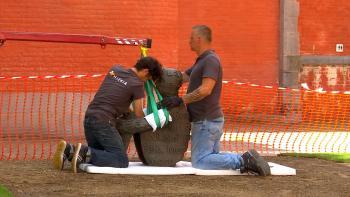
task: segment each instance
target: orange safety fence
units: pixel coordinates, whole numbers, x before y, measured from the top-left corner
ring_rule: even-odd
[[[225,116],[224,133],[222,137],[222,151],[235,152],[242,152],[253,147],[263,154],[274,154],[282,152],[349,152],[350,148],[349,122],[350,108],[350,92],[320,92],[305,90],[288,89],[276,87],[262,86],[247,83],[223,82],[223,90],[221,98],[221,103]],[[83,122],[84,114],[88,104],[92,99],[104,76],[105,75],[63,75],[57,76],[5,77],[0,77],[0,160],[9,159],[21,160],[38,159],[51,159],[57,142],[61,138],[73,143],[84,141],[84,133]],[[128,150],[130,158],[136,156],[136,151],[132,143]],[[180,89],[180,94],[184,94],[186,87]]]

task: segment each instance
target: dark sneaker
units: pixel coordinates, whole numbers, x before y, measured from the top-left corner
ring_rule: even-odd
[[[242,172],[240,173],[251,172],[257,174],[261,176],[266,176],[271,175],[270,168],[268,164],[259,154],[259,153],[252,149],[246,152],[242,155],[243,163],[243,164],[240,170]]]
[[[64,164],[67,159],[69,160],[72,159],[68,157],[70,157],[70,150],[72,146],[65,141],[64,140],[60,140],[57,145],[56,150],[53,157],[53,164],[55,169],[62,170],[64,166]]]
[[[87,153],[88,151],[88,147],[85,145],[81,145],[83,144],[79,143],[75,146],[71,166],[74,173],[77,173],[79,169],[79,165],[86,162]]]

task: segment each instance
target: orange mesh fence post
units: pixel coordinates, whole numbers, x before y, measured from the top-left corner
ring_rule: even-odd
[[[77,140],[80,142],[84,141],[83,140],[83,128],[81,123],[83,122],[82,116],[83,112],[82,114],[83,106],[83,91],[84,93],[83,89],[82,78],[83,76],[79,78],[79,91],[80,95],[79,102],[79,115],[78,113],[79,118],[78,120],[80,124],[78,124],[78,136]]]
[[[225,124],[223,127],[223,132],[221,140],[224,142],[220,145],[222,146],[224,150],[228,150],[226,148],[226,142],[227,130],[228,124]],[[225,87],[225,83],[222,83],[222,93],[220,101],[220,103],[223,103],[225,101],[226,95],[226,91],[228,91],[227,87],[226,89]],[[229,121],[227,120],[228,118],[226,117],[225,121]],[[232,130],[230,133],[232,134]],[[221,150],[221,147],[220,148]]]
[[[46,132],[48,144],[48,154],[47,159],[50,159],[52,154],[51,134],[50,132],[51,130],[50,111],[51,111],[50,106],[51,108],[51,78],[48,78],[47,81],[48,86],[47,87],[47,96],[46,117],[46,124],[47,130]]]
[[[292,94],[292,100],[290,116],[288,124],[285,130],[289,133],[285,133],[285,135],[287,134],[288,136],[286,140],[286,147],[285,145],[286,151],[284,152],[288,152],[293,151],[294,147],[289,147],[289,146],[294,144],[293,140],[293,133],[295,132],[299,132],[299,125],[302,124],[301,116],[302,118],[301,109],[300,105],[301,106],[302,105],[301,94],[300,90],[297,90],[293,89]]]
[[[233,141],[232,137],[233,133],[237,133],[234,128],[234,117],[233,108],[234,104],[236,101],[236,92],[234,92],[234,86],[230,85],[230,83],[223,83],[223,90],[224,90],[221,98],[221,102],[223,106],[225,106],[223,109],[224,114],[226,114],[225,119],[225,126],[223,136],[223,141],[224,141],[223,145],[223,149],[226,150],[228,146],[228,150],[228,151],[232,152],[233,150],[232,141]],[[228,145],[227,145],[226,141],[228,141]]]
[[[13,110],[13,126],[11,134],[11,136],[15,138],[14,141],[14,145],[16,152],[15,156],[14,157],[15,160],[18,160],[19,147],[17,146],[19,145],[18,140],[18,136],[17,119],[18,101],[19,97],[18,96],[18,92],[16,91],[14,91],[14,107],[12,108]],[[17,81],[19,80],[14,80],[13,86],[14,84],[14,89],[18,89],[17,85]]]
[[[257,150],[260,152],[262,151],[262,145],[257,149],[257,144],[261,144],[261,140],[260,133],[264,133],[261,130],[261,123],[263,120],[262,113],[263,115],[266,111],[267,110],[263,107],[266,106],[266,101],[264,98],[264,90],[265,88],[258,86],[256,88],[256,94],[257,106],[255,121],[252,126],[251,132],[254,134],[253,144],[253,148]],[[260,143],[259,141],[260,139]]]
[[[231,137],[233,132],[234,132],[231,127],[230,129],[230,125],[229,123],[231,119],[233,117],[230,115],[228,115],[230,113],[231,103],[234,99],[235,98],[229,98],[228,95],[230,95],[232,93],[230,88],[229,87],[225,81],[222,85],[222,95],[220,101],[223,106],[226,106],[223,110],[227,115],[225,118],[225,122],[229,122],[228,123],[224,125],[222,139],[223,143],[221,144],[223,149],[225,150],[230,149],[228,150],[232,151],[232,148],[229,146],[227,146],[227,140],[230,146],[231,142]]]
[[[71,112],[70,115],[70,141],[75,144],[76,142],[75,136],[74,134],[75,130],[74,125],[74,111],[75,95],[75,80],[73,79],[74,80],[72,80],[70,79],[66,81],[72,81],[71,84],[71,85],[73,89],[74,90],[70,90],[71,94],[71,98],[69,102],[71,102],[70,108],[69,106]]]
[[[280,123],[280,127],[278,128],[278,132],[281,133],[281,136],[278,142],[278,152],[282,152],[280,151],[283,150],[281,146],[285,143],[282,143],[285,138],[286,131],[288,127],[291,123],[293,118],[295,106],[294,105],[293,98],[294,94],[293,90],[289,89],[282,95],[283,107],[283,114],[285,118],[285,121]],[[288,141],[284,142],[287,143],[287,142]]]
[[[54,111],[54,126],[55,138],[56,142],[54,143],[57,143],[57,139],[58,141],[60,137],[59,137],[58,120],[58,109],[59,105],[58,107],[59,90],[59,86],[60,84],[58,78],[55,77],[54,79],[56,83],[54,84],[56,84],[55,89],[55,93],[56,97],[55,95]]]
[[[25,160],[27,159],[28,151],[28,147],[26,135],[27,132],[25,122],[26,124],[26,115],[27,97],[27,86],[28,88],[27,81],[29,80],[25,79],[23,81],[23,92],[24,96],[23,101],[22,121],[22,128],[21,128],[23,133],[22,134],[22,143],[24,143],[24,154],[23,159]]]
[[[261,104],[262,106],[259,111],[260,115],[260,122],[258,122],[258,125],[256,131],[259,133],[257,134],[262,133],[260,139],[260,141],[258,141],[258,136],[256,139],[254,143],[254,149],[258,148],[256,143],[259,143],[260,152],[263,153],[265,149],[268,148],[268,144],[267,142],[264,144],[264,139],[266,134],[269,129],[268,127],[269,123],[268,117],[273,115],[273,111],[270,110],[274,109],[274,105],[277,105],[274,101],[274,95],[275,93],[273,87],[267,86],[259,88],[261,91],[260,96]],[[267,97],[264,95],[269,95],[272,97]],[[266,148],[262,146],[265,145]]]
[[[66,76],[63,76],[59,78],[59,81],[62,82],[62,87],[64,88],[63,93],[62,114],[61,112],[62,116],[61,115],[62,123],[62,127],[63,139],[67,139],[67,135],[66,120],[66,110],[65,110],[67,106],[66,107],[67,97],[67,81],[65,80]]]
[[[259,125],[263,124],[263,115],[264,113],[266,118],[266,109],[265,107],[269,101],[269,97],[266,97],[266,92],[265,92],[268,88],[260,86],[255,84],[251,84],[251,87],[254,94],[251,95],[252,98],[254,98],[253,103],[254,109],[252,113],[252,120],[250,124],[251,126],[249,132],[249,136],[248,149],[250,149],[250,144],[253,143],[253,148],[260,152],[262,151],[262,146],[259,146],[260,149],[257,149],[257,145],[259,138],[261,142],[260,132],[261,133],[265,133],[259,129],[262,127]]]
[[[41,151],[40,160],[42,160],[44,156],[45,150],[43,138],[42,118],[42,113],[43,115],[42,109],[42,105],[43,89],[43,81],[39,79],[39,81],[36,81],[40,83],[41,82],[42,84],[38,84],[39,88],[40,87],[39,91],[39,95],[38,114],[38,132],[39,140],[41,143]]]
[[[229,82],[226,86],[226,87],[231,91],[227,92],[226,98],[231,102],[228,102],[229,106],[226,111],[224,111],[225,116],[227,113],[229,117],[229,120],[227,117],[227,122],[225,119],[226,124],[231,125],[230,130],[229,143],[230,147],[230,151],[239,152],[238,147],[238,135],[240,131],[236,128],[238,128],[238,121],[237,121],[239,113],[237,113],[237,109],[238,103],[240,100],[239,96],[239,92],[237,90],[238,85]]]
[[[251,140],[252,132],[252,128],[255,122],[255,117],[252,115],[256,113],[257,108],[257,104],[258,100],[256,93],[256,85],[254,84],[250,84],[250,86],[248,89],[250,90],[248,95],[247,93],[247,96],[248,106],[252,106],[251,108],[251,112],[250,112],[248,117],[246,118],[247,122],[246,126],[247,128],[248,137],[247,138],[247,150],[250,149]],[[254,113],[251,113],[252,112]]]
[[[276,125],[275,125],[278,120],[277,116],[280,115],[281,111],[281,99],[280,97],[281,93],[281,89],[277,87],[273,93],[274,96],[272,101],[273,105],[274,106],[270,106],[271,110],[271,113],[272,117],[267,121],[269,122],[267,127],[268,131],[268,136],[266,140],[267,145],[265,148],[266,153],[270,153],[269,147],[270,148],[271,146],[271,153],[275,154],[274,153],[274,143],[276,138],[275,133],[275,131],[277,131]],[[271,145],[269,144],[270,142],[271,144]]]
[[[33,161],[36,157],[36,143],[34,125],[33,114],[34,108],[35,92],[35,87],[34,80],[31,80],[31,92],[32,90],[31,98],[30,115],[30,125],[31,131],[30,138],[31,136],[31,141],[33,148],[32,159]]]
[[[237,97],[237,103],[233,106],[234,114],[233,124],[238,126],[234,126],[237,128],[237,134],[235,140],[235,148],[236,152],[239,152],[243,150],[244,144],[244,131],[241,130],[243,124],[241,123],[243,122],[241,114],[245,112],[244,111],[243,103],[245,100],[243,97],[242,90],[246,89],[246,84],[239,83],[235,83],[237,84],[234,84],[236,91],[235,91],[238,96]],[[241,147],[237,147],[240,143]]]
[[[316,92],[314,92],[306,91],[308,97],[305,98],[308,99],[308,103],[307,104],[311,107],[309,107],[307,112],[306,113],[307,121],[306,126],[306,130],[307,132],[312,131],[312,122],[314,118],[315,114],[314,114],[313,110],[315,110],[316,94]],[[305,134],[302,139],[300,146],[300,151],[302,152],[306,152],[307,150],[307,148],[306,145],[304,149],[302,146],[303,144],[307,144],[309,140],[307,133],[306,131],[305,133]]]
[[[10,133],[11,127],[11,121],[10,121],[12,116],[10,115],[11,113],[12,97],[12,91],[9,91],[8,93],[8,97],[7,112],[6,117],[7,115],[7,134],[9,150],[7,151],[9,151],[8,155],[7,160],[10,160],[12,157],[12,137]]]

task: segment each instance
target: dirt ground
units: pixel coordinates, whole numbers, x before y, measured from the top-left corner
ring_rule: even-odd
[[[91,174],[84,173],[72,174],[70,170],[58,171],[52,168],[50,161],[0,161],[0,184],[6,187],[16,196],[116,196],[216,196],[312,196],[323,197],[350,196],[350,165],[337,163],[318,159],[286,157],[266,157],[267,160],[292,167],[297,169],[297,176],[272,176],[268,177],[248,176],[202,176],[190,175],[168,176],[147,176],[125,175],[113,175]]]

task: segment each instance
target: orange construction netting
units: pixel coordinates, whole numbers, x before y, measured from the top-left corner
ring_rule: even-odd
[[[350,108],[350,92],[320,92],[305,90],[299,90],[232,82],[223,82],[223,89],[221,101],[225,116],[224,134],[222,138],[222,151],[241,152],[253,147],[263,154],[274,154],[282,152],[348,152],[350,148],[349,122]],[[34,159],[48,159],[52,158],[57,141],[63,138],[72,143],[84,142],[83,120],[85,111],[89,102],[93,97],[104,75],[63,75],[60,76],[0,77],[0,160],[9,159],[23,160]],[[130,157],[137,155],[134,146],[130,145],[128,152]],[[184,93],[186,87],[181,87],[180,95]]]

